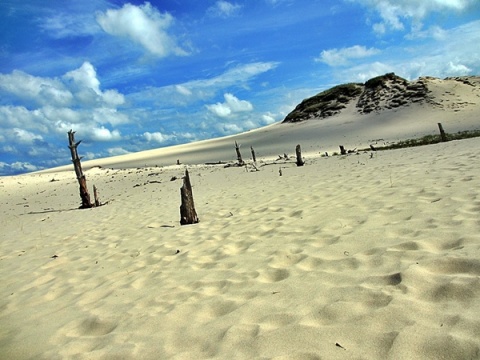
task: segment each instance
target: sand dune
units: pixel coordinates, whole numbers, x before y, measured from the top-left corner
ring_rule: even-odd
[[[90,184],[96,183],[107,206],[87,210],[74,210],[79,203],[74,173],[34,174],[1,179],[2,197],[1,271],[2,275],[1,333],[3,358],[17,359],[193,358],[364,359],[479,359],[480,299],[480,180],[477,163],[480,141],[473,139],[417,148],[343,157],[315,158],[302,167],[284,163],[281,178],[277,166],[263,166],[259,172],[216,166],[191,166],[190,171],[200,224],[179,226],[179,188],[183,167],[124,170],[93,169],[85,173]]]
[[[203,164],[208,162],[229,161],[235,159],[234,141],[242,145],[243,157],[249,158],[250,146],[253,146],[258,156],[264,159],[275,159],[280,153],[294,154],[296,144],[301,144],[304,157],[316,157],[321,153],[338,151],[340,144],[349,149],[360,148],[368,148],[369,144],[393,142],[438,133],[437,123],[442,123],[446,131],[451,133],[468,130],[475,130],[479,128],[480,108],[480,77],[463,78],[442,80],[435,78],[423,78],[428,87],[428,100],[420,103],[410,102],[401,107],[382,110],[360,115],[354,102],[350,103],[340,114],[328,118],[292,124],[276,124],[241,134],[222,138],[157,149],[113,157],[83,162],[84,169],[98,166],[114,168],[130,168],[150,166],[167,166],[176,164],[177,160],[185,164]],[[70,165],[54,169],[54,171],[74,169]],[[80,140],[82,134],[77,134]]]
[[[361,124],[333,123],[335,117],[317,122],[274,126],[235,137],[247,146],[258,140],[258,172],[254,168],[195,165],[210,160],[235,159],[231,138],[92,162],[105,167],[86,169],[87,184],[97,186],[105,206],[81,211],[75,172],[56,169],[47,172],[0,178],[0,277],[0,357],[7,359],[472,359],[480,359],[480,177],[478,162],[480,138],[421,147],[345,156],[321,157],[317,154],[340,142],[353,147],[381,135],[385,139],[434,129],[439,118],[448,130],[478,121],[448,109],[428,110],[412,106],[397,113],[389,112],[362,118]],[[189,168],[199,224],[179,226],[180,185],[186,165],[171,165],[178,156],[183,162],[194,158]],[[269,156],[292,151],[299,141],[306,151],[306,165],[298,168],[292,160],[273,165]],[[120,167],[165,161],[172,166],[127,168]],[[345,140],[343,129],[354,129]]]

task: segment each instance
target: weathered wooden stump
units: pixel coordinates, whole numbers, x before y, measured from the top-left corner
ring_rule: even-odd
[[[301,151],[301,146],[298,144],[296,147],[296,162],[297,166],[303,166],[304,164],[304,162],[302,158]]]
[[[94,185],[93,184],[94,200],[95,207],[101,206],[102,205],[99,199],[96,186]]]
[[[256,156],[255,152],[253,148],[253,146],[251,146],[250,149],[251,149],[252,159],[255,164],[256,162]]]
[[[442,142],[447,142],[448,140],[445,132],[441,123],[438,123],[438,125],[439,129]]]
[[[243,166],[244,164],[244,160],[243,162],[242,156],[240,152],[240,147],[235,140],[235,149],[236,151],[238,164],[239,166]]]
[[[180,222],[181,225],[185,225],[198,223],[199,221],[194,205],[192,189],[190,180],[188,170],[186,170],[185,175],[183,179],[183,185],[180,190],[181,191]]]
[[[74,169],[79,183],[79,188],[82,205],[81,204],[80,208],[90,208],[94,206],[91,202],[87,187],[86,180],[81,167],[81,159],[78,155],[77,148],[81,141],[75,142],[74,136],[75,132],[71,130],[68,132],[69,142],[69,148],[71,153],[72,161],[74,165]]]

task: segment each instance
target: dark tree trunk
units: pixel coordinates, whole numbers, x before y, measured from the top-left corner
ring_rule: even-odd
[[[237,156],[238,164],[238,165],[242,166],[244,165],[244,161],[243,160],[240,152],[240,148],[236,141],[235,142],[235,147]]]
[[[442,142],[444,142],[448,141],[446,134],[441,123],[438,123],[438,125],[439,129]]]
[[[301,151],[301,147],[302,146],[298,145],[296,147],[296,162],[297,166],[303,166],[304,164],[304,162],[302,158]]]
[[[86,180],[81,167],[81,159],[78,155],[77,148],[81,141],[75,142],[74,136],[75,132],[71,130],[68,132],[69,140],[69,148],[71,152],[72,161],[74,166],[74,168],[79,184],[79,188],[82,206],[79,208],[90,208],[94,206],[91,202],[87,187]]]
[[[256,155],[254,150],[252,146],[251,145],[251,149],[252,159],[255,164],[256,162]]]
[[[194,224],[199,222],[199,220],[195,210],[192,190],[188,171],[186,169],[185,176],[183,179],[183,185],[180,190],[181,192],[181,196],[180,217],[181,215],[180,224],[183,225]]]

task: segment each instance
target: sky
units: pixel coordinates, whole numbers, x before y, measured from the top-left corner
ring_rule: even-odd
[[[0,0],[0,175],[13,175],[71,163],[67,131],[76,130],[76,140],[83,140],[77,151],[86,159],[99,158],[235,134],[281,121],[302,100],[338,84],[364,81],[391,71],[409,80],[424,76],[446,77],[451,76],[480,75],[480,0],[153,0],[149,1],[91,0]]]

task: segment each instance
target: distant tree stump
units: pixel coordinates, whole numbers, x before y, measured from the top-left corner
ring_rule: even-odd
[[[183,179],[183,185],[180,190],[181,192],[181,196],[180,217],[181,215],[180,224],[183,225],[194,224],[199,222],[199,220],[195,210],[192,189],[190,180],[188,170],[185,171],[185,176]]]
[[[237,156],[238,164],[239,166],[243,166],[244,164],[244,160],[243,162],[242,156],[240,152],[240,148],[236,141],[235,142],[235,147]]]
[[[255,164],[256,162],[256,156],[255,152],[253,148],[253,146],[249,147],[251,148],[252,159]]]
[[[95,206],[97,207],[102,205],[99,199],[96,186],[94,185],[93,184],[94,200]]]
[[[438,123],[439,131],[440,131],[441,141],[443,142],[447,142],[448,140],[445,132],[441,123]]]
[[[301,151],[301,147],[302,146],[298,145],[296,147],[296,162],[297,166],[303,166],[304,164],[304,162],[302,158]]]

